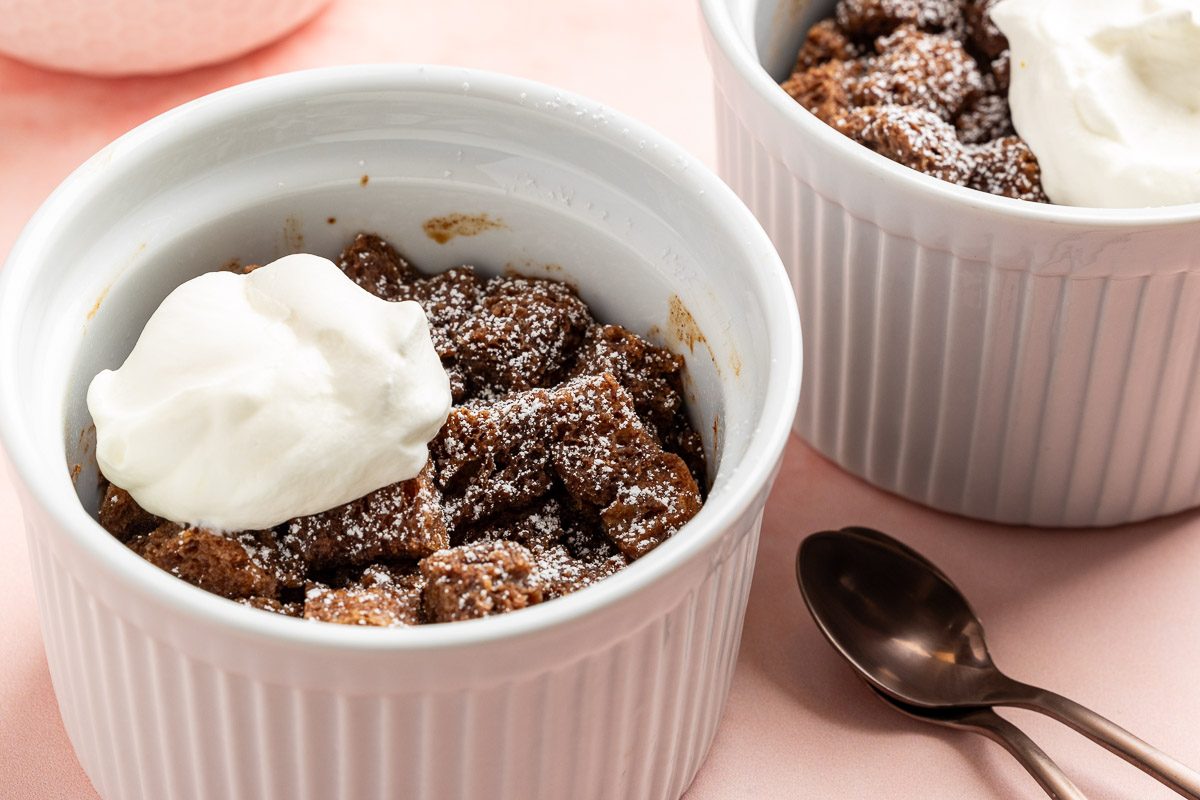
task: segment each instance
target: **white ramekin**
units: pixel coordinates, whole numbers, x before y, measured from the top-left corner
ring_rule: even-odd
[[[763,506],[791,426],[799,391],[800,330],[788,279],[767,237],[737,197],[698,162],[650,130],[593,102],[531,82],[452,68],[383,66],[341,68],[285,75],[219,92],[158,117],[105,148],[66,181],[28,224],[0,278],[0,431],[20,481],[49,665],[67,730],[86,771],[104,798],[306,800],[337,798],[675,798],[687,787],[711,741],[733,670]],[[577,594],[504,617],[400,630],[372,630],[311,623],[257,612],[198,590],[143,562],[101,529],[89,513],[96,501],[82,390],[95,370],[119,363],[154,306],[180,281],[235,257],[262,261],[298,249],[333,253],[358,229],[377,230],[428,269],[472,261],[486,271],[544,272],[573,282],[601,317],[621,321],[672,345],[687,357],[691,408],[715,464],[709,503],[681,533],[625,571]],[[422,220],[453,212],[489,215],[500,227],[439,246],[423,234]],[[75,486],[67,465],[84,465]]]
[[[996,197],[942,182],[894,163],[824,126],[776,85],[790,71],[807,25],[831,12],[832,1],[700,0],[716,87],[720,172],[762,221],[792,275],[805,331],[805,381],[796,429],[817,449],[851,472],[883,488],[940,509],[996,521],[1051,526],[1112,525],[1200,505],[1200,204],[1157,209],[1109,210],[1049,206]]]

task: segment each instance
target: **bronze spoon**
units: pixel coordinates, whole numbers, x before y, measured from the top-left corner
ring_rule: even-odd
[[[1009,678],[996,668],[985,644],[983,626],[957,588],[940,570],[906,545],[882,533],[865,527],[813,533],[801,544],[797,556],[797,576],[806,604],[824,635],[872,686],[893,698],[918,708],[941,709],[987,706],[1022,707],[1050,715],[1088,737],[1191,800],[1200,800],[1200,775],[1105,718],[1065,697]]]

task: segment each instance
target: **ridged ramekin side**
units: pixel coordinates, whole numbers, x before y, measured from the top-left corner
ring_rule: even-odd
[[[509,675],[499,666],[494,681],[423,690],[398,669],[393,692],[325,690],[288,683],[286,665],[263,662],[251,675],[163,642],[103,600],[90,580],[56,552],[52,524],[34,514],[29,521],[30,550],[51,671],[67,731],[88,774],[105,800],[159,799],[306,800],[389,798],[676,798],[688,787],[712,740],[732,677],[761,521],[761,501],[702,566],[703,578],[682,589],[676,603],[648,614],[588,621],[607,643],[591,652],[543,647],[526,654],[526,668]],[[389,670],[387,652],[345,667],[336,651],[316,650],[307,657],[324,661],[333,685],[353,684],[338,670]]]

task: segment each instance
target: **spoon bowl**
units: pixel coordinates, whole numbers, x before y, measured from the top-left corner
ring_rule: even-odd
[[[975,705],[995,690],[997,672],[986,646],[982,625],[962,593],[940,570],[906,545],[868,528],[847,528],[841,531],[816,533],[804,540],[797,556],[797,573],[805,602],[824,635],[875,688],[904,703],[932,708],[953,705]]]

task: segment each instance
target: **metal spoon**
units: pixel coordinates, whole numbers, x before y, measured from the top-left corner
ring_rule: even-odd
[[[901,702],[872,687],[874,693],[881,701],[910,718],[958,730],[965,730],[979,734],[998,743],[1011,753],[1034,778],[1050,797],[1060,800],[1086,800],[1085,796],[1039,746],[1022,731],[987,707],[975,707],[940,709],[921,708]]]
[[[807,606],[825,636],[870,684],[885,694],[913,706],[941,709],[998,705],[1020,707],[1045,713],[1072,727],[1191,800],[1200,800],[1200,775],[1096,713],[1061,695],[1010,679],[996,668],[986,647],[982,625],[956,586],[936,567],[907,546],[879,532],[863,527],[816,533],[804,540],[797,554],[797,576]]]

